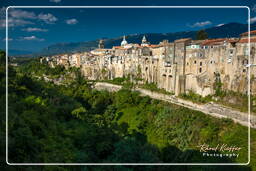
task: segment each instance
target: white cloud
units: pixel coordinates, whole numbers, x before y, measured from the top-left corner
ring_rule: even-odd
[[[55,23],[58,19],[54,16],[51,14],[50,13],[46,14],[41,13],[41,14],[38,15],[38,19],[39,19],[45,22],[46,23],[51,24]]]
[[[21,36],[20,40],[31,40],[40,41],[44,41],[44,39],[42,38],[37,38],[37,37],[33,35],[34,36],[22,37]]]
[[[223,23],[221,24],[216,25],[216,27],[219,27],[225,25]]]
[[[49,30],[40,28],[33,27],[30,27],[22,29],[23,31],[32,32],[46,32]]]
[[[32,22],[27,20],[21,19],[9,18],[8,21],[8,27],[9,27],[24,26],[30,24],[35,24]],[[6,20],[4,19],[0,19],[0,28],[6,27]]]
[[[255,23],[256,21],[256,17],[252,17],[251,19],[250,17],[250,23]]]
[[[4,19],[0,19],[0,28],[6,27],[6,20]]]
[[[210,21],[206,21],[202,22],[197,22],[189,26],[192,27],[201,27],[212,24],[212,22]]]
[[[60,0],[50,0],[50,2],[58,3],[62,1]]]
[[[22,26],[30,24],[35,24],[28,19],[36,19],[36,17],[35,13],[22,10],[12,9],[10,9],[8,15],[9,13],[8,22],[8,26],[11,27]],[[0,28],[6,27],[5,12],[6,8],[4,7],[3,6],[0,10]]]
[[[44,21],[45,23],[49,23],[50,24],[56,22],[58,19],[53,15],[49,13],[45,14],[41,13],[38,15],[37,15],[33,12],[31,12],[23,10],[17,9],[19,10],[15,9],[10,9],[9,14],[10,14],[10,18],[25,19],[36,19]]]
[[[3,41],[7,41],[6,40],[10,41],[14,40],[11,38],[7,38],[9,39],[4,38]]]
[[[9,14],[10,17],[17,18],[32,19],[36,19],[37,17],[35,13],[34,12],[24,11],[26,10],[14,9],[10,9]]]
[[[74,19],[70,19],[66,20],[66,24],[73,25],[78,23],[78,20],[73,18]]]
[[[43,21],[48,24],[52,24],[56,22],[58,19],[53,15],[49,13],[45,14],[41,13],[42,14],[37,15],[33,12],[18,9],[14,9],[10,8],[8,14],[9,14],[8,21],[8,26],[11,27],[24,26],[30,24],[34,24],[34,21],[39,20],[39,21]],[[6,27],[5,12],[6,7],[2,7],[1,9],[0,7],[0,28],[2,28]],[[46,30],[36,30],[39,31],[48,31]],[[35,29],[34,31],[36,31]]]

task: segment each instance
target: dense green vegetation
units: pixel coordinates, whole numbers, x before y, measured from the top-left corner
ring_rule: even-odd
[[[13,57],[9,59],[9,63],[13,63],[19,65],[24,65],[31,62],[32,59],[33,61],[33,58],[31,57]]]
[[[211,101],[213,101],[212,96],[210,96],[202,97],[202,96],[197,94],[192,91],[187,92],[189,93],[184,93],[179,96],[180,97],[184,99],[189,100],[196,103],[207,103]]]
[[[140,87],[144,89],[146,89],[156,92],[165,94],[170,95],[174,94],[170,92],[168,92],[164,89],[162,89],[158,88],[156,84],[154,83],[145,83],[147,84],[143,84],[138,87]]]
[[[57,72],[58,68],[52,69],[43,64],[33,61],[25,66],[13,68],[9,66],[9,73],[8,118],[9,162],[42,162],[93,162],[97,163],[106,162],[129,163],[187,162],[247,162],[247,128],[234,123],[230,120],[213,118],[197,111],[140,96],[138,92],[132,92],[126,88],[114,93],[93,90],[87,82],[74,69],[67,72],[74,73],[73,80],[69,79],[69,84],[57,85],[52,82],[46,82],[37,76],[45,72],[49,75],[61,76],[65,70]],[[241,147],[238,158],[219,158],[202,156],[197,146],[204,143],[213,146],[224,143]],[[186,170],[190,169],[197,170],[226,170],[227,166],[181,166],[177,167],[167,166],[158,167],[154,166],[116,166],[115,170]],[[84,166],[68,167],[47,166],[40,169],[45,170],[112,170],[114,167],[88,167]],[[5,68],[2,62],[0,72],[1,80],[1,104],[5,104]],[[233,170],[238,169],[248,170],[255,169],[254,165],[248,166],[229,166],[228,168]],[[5,124],[5,119],[1,117],[1,139],[5,136],[4,130]],[[5,144],[1,140],[1,154],[4,154]],[[1,105],[1,115],[5,116],[5,105]],[[34,170],[34,167],[30,166],[22,169],[27,170]],[[252,136],[256,138],[256,131],[252,130]],[[1,62],[5,56],[1,53]],[[252,152],[256,152],[254,145]],[[1,155],[2,162],[5,156]],[[251,163],[256,161],[253,157]],[[255,144],[255,138],[252,143]]]
[[[208,38],[208,35],[206,31],[204,30],[201,30],[197,31],[196,35],[196,39],[199,40],[204,40]]]
[[[132,88],[136,85],[135,84],[131,82],[129,78],[125,78],[124,76],[124,78],[118,77],[116,78],[115,78],[111,80],[98,80],[100,81],[109,83],[118,85],[122,85],[124,87],[128,88]]]
[[[170,92],[168,92],[164,89],[162,89],[158,88],[156,84],[154,83],[148,83],[142,84],[138,84],[138,81],[142,81],[142,79],[136,78],[135,77],[135,81],[131,82],[129,77],[125,78],[126,77],[120,78],[122,77],[119,77],[115,78],[111,80],[99,80],[99,81],[123,86],[125,88],[133,88],[137,87],[145,89],[156,92],[165,94],[170,95],[174,94]]]

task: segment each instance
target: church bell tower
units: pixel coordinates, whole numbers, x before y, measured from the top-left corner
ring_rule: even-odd
[[[99,41],[98,48],[100,49],[104,49],[104,40],[102,39],[100,40]]]

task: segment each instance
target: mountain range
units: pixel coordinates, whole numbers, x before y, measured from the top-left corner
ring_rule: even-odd
[[[94,40],[92,41],[81,42],[69,43],[59,43],[51,45],[43,49],[39,52],[32,54],[33,56],[50,55],[64,53],[70,53],[88,51],[97,48],[99,40]],[[130,43],[141,43],[142,37],[145,35],[148,41],[152,44],[157,44],[161,41],[165,39],[169,40],[169,42],[171,42],[177,39],[184,38],[190,38],[195,39],[197,31],[181,31],[183,32],[158,33],[154,33],[136,34],[126,35],[126,40]],[[208,38],[218,38],[235,37],[239,37],[240,34],[248,31],[248,25],[246,24],[234,23],[230,23],[219,26],[211,27],[204,30],[208,33]],[[105,44],[105,48],[112,48],[112,46],[119,46],[123,38],[121,35],[120,37],[112,38],[105,38],[104,40]],[[251,30],[256,30],[256,23],[255,23],[251,25]],[[17,54],[12,54],[12,55],[16,55]]]

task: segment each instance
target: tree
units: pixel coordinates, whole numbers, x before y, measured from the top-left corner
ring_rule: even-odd
[[[196,34],[196,39],[199,40],[204,40],[208,38],[208,35],[206,31],[204,30],[199,30]]]

